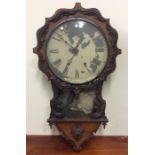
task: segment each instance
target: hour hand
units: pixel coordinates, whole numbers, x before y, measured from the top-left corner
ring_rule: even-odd
[[[83,48],[87,47],[90,43],[90,40],[86,41],[88,42],[84,42],[81,46]]]

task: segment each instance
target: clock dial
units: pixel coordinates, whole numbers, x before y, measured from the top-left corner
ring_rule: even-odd
[[[94,24],[81,20],[72,20],[63,23],[56,28],[51,34],[48,40],[46,50],[46,55],[49,66],[56,76],[65,81],[70,83],[77,84],[84,83],[92,80],[98,76],[104,68],[106,64],[108,56],[108,46],[103,34],[101,32]]]

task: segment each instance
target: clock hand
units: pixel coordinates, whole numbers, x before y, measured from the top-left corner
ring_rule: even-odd
[[[85,41],[83,44],[83,42],[85,38],[83,36],[83,38],[79,40],[75,48],[75,50],[79,51],[78,48],[82,43],[82,48],[84,48],[90,44],[90,40],[88,40],[87,44]]]
[[[83,48],[87,47],[90,43],[90,40],[87,41],[89,42],[85,42],[82,44],[82,48]]]
[[[75,49],[79,49],[78,48],[83,41],[84,38],[80,39],[75,47]]]
[[[75,48],[66,41],[61,34],[57,33],[56,34],[58,35],[59,39],[61,39],[63,41],[70,47],[69,52],[71,52],[73,54],[77,54],[78,53],[78,49]]]
[[[68,68],[72,62],[72,61],[75,56],[74,54],[68,61],[63,71],[64,75],[68,70]]]
[[[56,34],[58,35],[59,39],[60,39],[66,43],[67,45],[73,49],[75,48],[71,45],[65,40],[61,34],[57,33]]]
[[[78,42],[75,48],[69,43],[65,40],[61,34],[57,33],[56,34],[58,35],[59,39],[60,39],[66,43],[71,49],[69,49],[70,52],[75,55],[78,54],[79,50],[78,51],[78,46],[82,43],[83,39],[78,41]]]

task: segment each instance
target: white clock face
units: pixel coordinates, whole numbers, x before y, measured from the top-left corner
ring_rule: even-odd
[[[103,35],[99,29],[93,24],[92,23],[81,20],[72,20],[64,23],[63,23],[56,28],[54,32],[51,34],[47,43],[46,52],[46,56],[49,66],[56,76],[62,80],[73,84],[79,84],[83,83],[88,82],[96,78],[101,72],[104,68],[106,64],[108,56],[108,46],[106,41]]]

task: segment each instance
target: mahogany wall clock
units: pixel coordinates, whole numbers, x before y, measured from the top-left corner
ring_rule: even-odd
[[[89,140],[101,124],[106,125],[108,120],[105,114],[106,101],[101,97],[102,85],[108,75],[116,68],[116,56],[121,53],[121,50],[117,48],[117,43],[118,35],[116,31],[109,23],[109,19],[105,19],[96,8],[87,9],[83,8],[80,3],[76,3],[74,9],[60,9],[51,17],[46,19],[45,25],[37,31],[37,45],[33,50],[39,57],[39,69],[46,74],[51,83],[54,95],[50,102],[51,112],[48,122],[51,127],[54,123],[64,138],[72,145],[74,150],[79,151],[81,150],[83,144]]]

